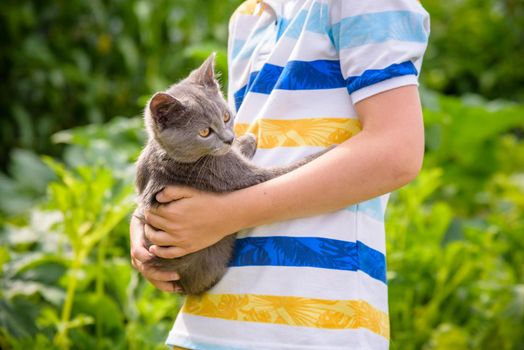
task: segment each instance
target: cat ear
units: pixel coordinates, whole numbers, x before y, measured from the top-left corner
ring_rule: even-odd
[[[157,92],[152,98],[149,103],[149,107],[152,116],[156,123],[162,127],[166,127],[168,122],[169,114],[183,109],[184,107],[182,103],[177,99],[169,94],[162,92]]]
[[[215,77],[214,69],[215,61],[215,57],[216,55],[214,51],[204,62],[199,68],[195,70],[190,74],[190,78],[198,83],[207,87],[214,88],[218,88],[218,83]]]

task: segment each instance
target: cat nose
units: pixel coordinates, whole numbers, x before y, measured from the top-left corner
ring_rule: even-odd
[[[233,145],[232,144],[234,140],[234,136],[231,136],[231,137],[224,140],[223,142],[229,145]]]

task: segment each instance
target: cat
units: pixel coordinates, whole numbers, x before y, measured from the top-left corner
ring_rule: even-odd
[[[163,92],[157,92],[146,105],[144,117],[149,139],[137,162],[136,185],[138,196],[138,207],[135,214],[141,221],[145,222],[143,215],[145,209],[157,206],[156,195],[168,185],[186,185],[200,190],[220,193],[233,191],[255,185],[289,172],[316,158],[330,149],[325,150],[286,166],[271,168],[260,168],[250,161],[256,150],[256,137],[249,133],[235,139],[233,128],[233,115],[221,93],[219,84],[214,73],[215,54],[211,54],[199,68],[191,72],[188,77]],[[185,294],[199,295],[214,286],[224,274],[233,253],[236,234],[231,234],[208,248],[174,259],[153,258],[145,263],[159,269],[169,271],[176,271],[181,279],[173,283]]]

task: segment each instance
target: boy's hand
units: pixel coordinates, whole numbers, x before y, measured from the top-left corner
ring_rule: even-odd
[[[160,290],[168,292],[177,292],[182,291],[176,289],[173,282],[179,279],[177,272],[169,272],[158,270],[145,264],[153,255],[147,250],[144,238],[144,225],[134,215],[131,220],[130,229],[131,261],[134,268],[138,271],[151,283]]]
[[[145,234],[147,238],[153,245],[149,248],[149,252],[159,257],[168,259],[175,258],[209,247],[228,235],[238,231],[231,208],[227,201],[227,196],[199,191],[188,187],[174,186],[169,186],[157,195],[157,201],[164,204],[145,211],[145,218],[148,224],[145,228]]]

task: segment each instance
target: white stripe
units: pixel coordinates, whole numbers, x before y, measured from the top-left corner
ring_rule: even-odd
[[[418,80],[417,76],[413,75],[406,75],[392,78],[383,81],[363,88],[356,91],[351,94],[352,99],[355,104],[364,99],[376,94],[403,86],[412,85],[418,86]]]
[[[357,240],[374,249],[379,251],[385,255],[386,253],[385,232],[385,228],[384,223],[372,217],[361,211],[357,211],[356,216],[357,216],[356,221]]]
[[[245,350],[388,350],[389,343],[387,339],[366,329],[350,329],[338,330],[303,327],[292,327],[274,324],[251,322],[243,322],[203,317],[180,313],[166,343],[171,346],[176,345],[176,339],[189,339],[195,343],[211,344]],[[327,341],[330,345],[325,345]]]
[[[295,46],[296,42],[296,39],[284,37],[281,37],[278,42],[278,44],[273,47],[273,51],[270,57],[268,58],[267,63],[283,67],[287,64],[291,52]]]
[[[231,32],[229,38],[242,40],[246,40],[250,36],[252,35],[253,31],[257,26],[257,24],[260,20],[260,16],[254,16],[243,14],[237,14],[234,19],[231,23]]]
[[[423,53],[427,45],[426,43],[393,41],[388,41],[375,44],[368,44],[356,47],[342,49],[340,52],[340,57],[343,76],[346,80],[350,76],[359,76],[365,71],[371,69],[383,69],[394,63],[402,63],[409,60],[416,62]]]
[[[387,294],[387,285],[361,271],[355,271],[302,267],[272,266],[245,266],[241,267],[230,267],[220,282],[211,289],[208,293],[217,294],[251,294],[298,297],[333,300],[364,300],[383,312],[388,313]],[[281,282],[293,280],[293,286]]]
[[[280,38],[277,44],[273,49],[273,54],[268,58],[268,63],[283,67],[290,61],[295,60],[305,61],[326,60],[338,60],[338,55],[328,36],[317,33],[307,31],[303,31],[297,42],[297,39],[284,36]],[[295,47],[302,47],[307,44],[308,50],[294,50]]]
[[[255,93],[249,93],[244,102],[238,116],[237,122],[249,123],[259,117],[270,119],[280,119],[284,120],[314,118],[357,118],[357,114],[353,107],[351,99],[346,88],[339,88],[335,89],[315,90],[273,90],[270,95]]]
[[[309,48],[306,50],[295,50],[289,60],[311,61],[320,60],[338,60],[339,56],[328,35],[304,30],[301,34],[298,40],[298,45]]]
[[[242,105],[235,118],[235,123],[247,123],[249,124],[256,119],[263,116],[262,112],[266,107],[267,101],[269,97],[269,94],[253,93],[248,93],[244,98]]]
[[[243,231],[238,236],[239,238],[250,237],[263,237],[278,236],[301,237],[320,237],[329,239],[333,239],[351,242],[355,242],[358,238],[355,231],[357,213],[347,210],[341,210],[336,212],[332,213],[291,220],[279,222],[272,224],[260,226],[248,231]],[[371,247],[375,248],[376,244]]]
[[[265,63],[269,60],[269,58],[272,54],[274,48],[274,44],[276,37],[277,32],[272,28],[268,28],[266,32],[264,32],[263,37],[260,41],[253,53],[252,57],[256,57],[256,60],[252,60],[253,64],[251,72],[260,71]],[[245,44],[249,45],[249,42]]]
[[[307,31],[303,31],[297,42],[297,39],[284,36],[280,38],[277,44],[272,48],[273,52],[267,60],[267,63],[283,67],[285,67],[289,61],[299,60],[300,61],[333,60],[338,60],[338,54],[327,35]],[[308,45],[309,50],[292,50],[296,47],[302,46]]]
[[[237,238],[252,237],[286,236],[293,237],[318,237],[353,242],[359,241],[372,248],[384,254],[386,253],[384,223],[373,218],[361,212],[354,212],[345,209],[332,213],[279,222],[273,224],[260,226],[250,230],[245,230],[240,232]]]
[[[246,85],[248,81],[251,70],[251,63],[246,61],[244,64],[230,64],[229,73],[228,94],[230,100],[234,100],[234,93],[235,93]],[[236,77],[236,80],[232,80],[231,81],[232,77]],[[243,103],[245,105],[245,97]]]
[[[381,196],[380,195],[381,201],[381,206],[382,208],[386,208],[389,201],[390,195],[390,193],[386,193],[388,194],[385,194]]]

